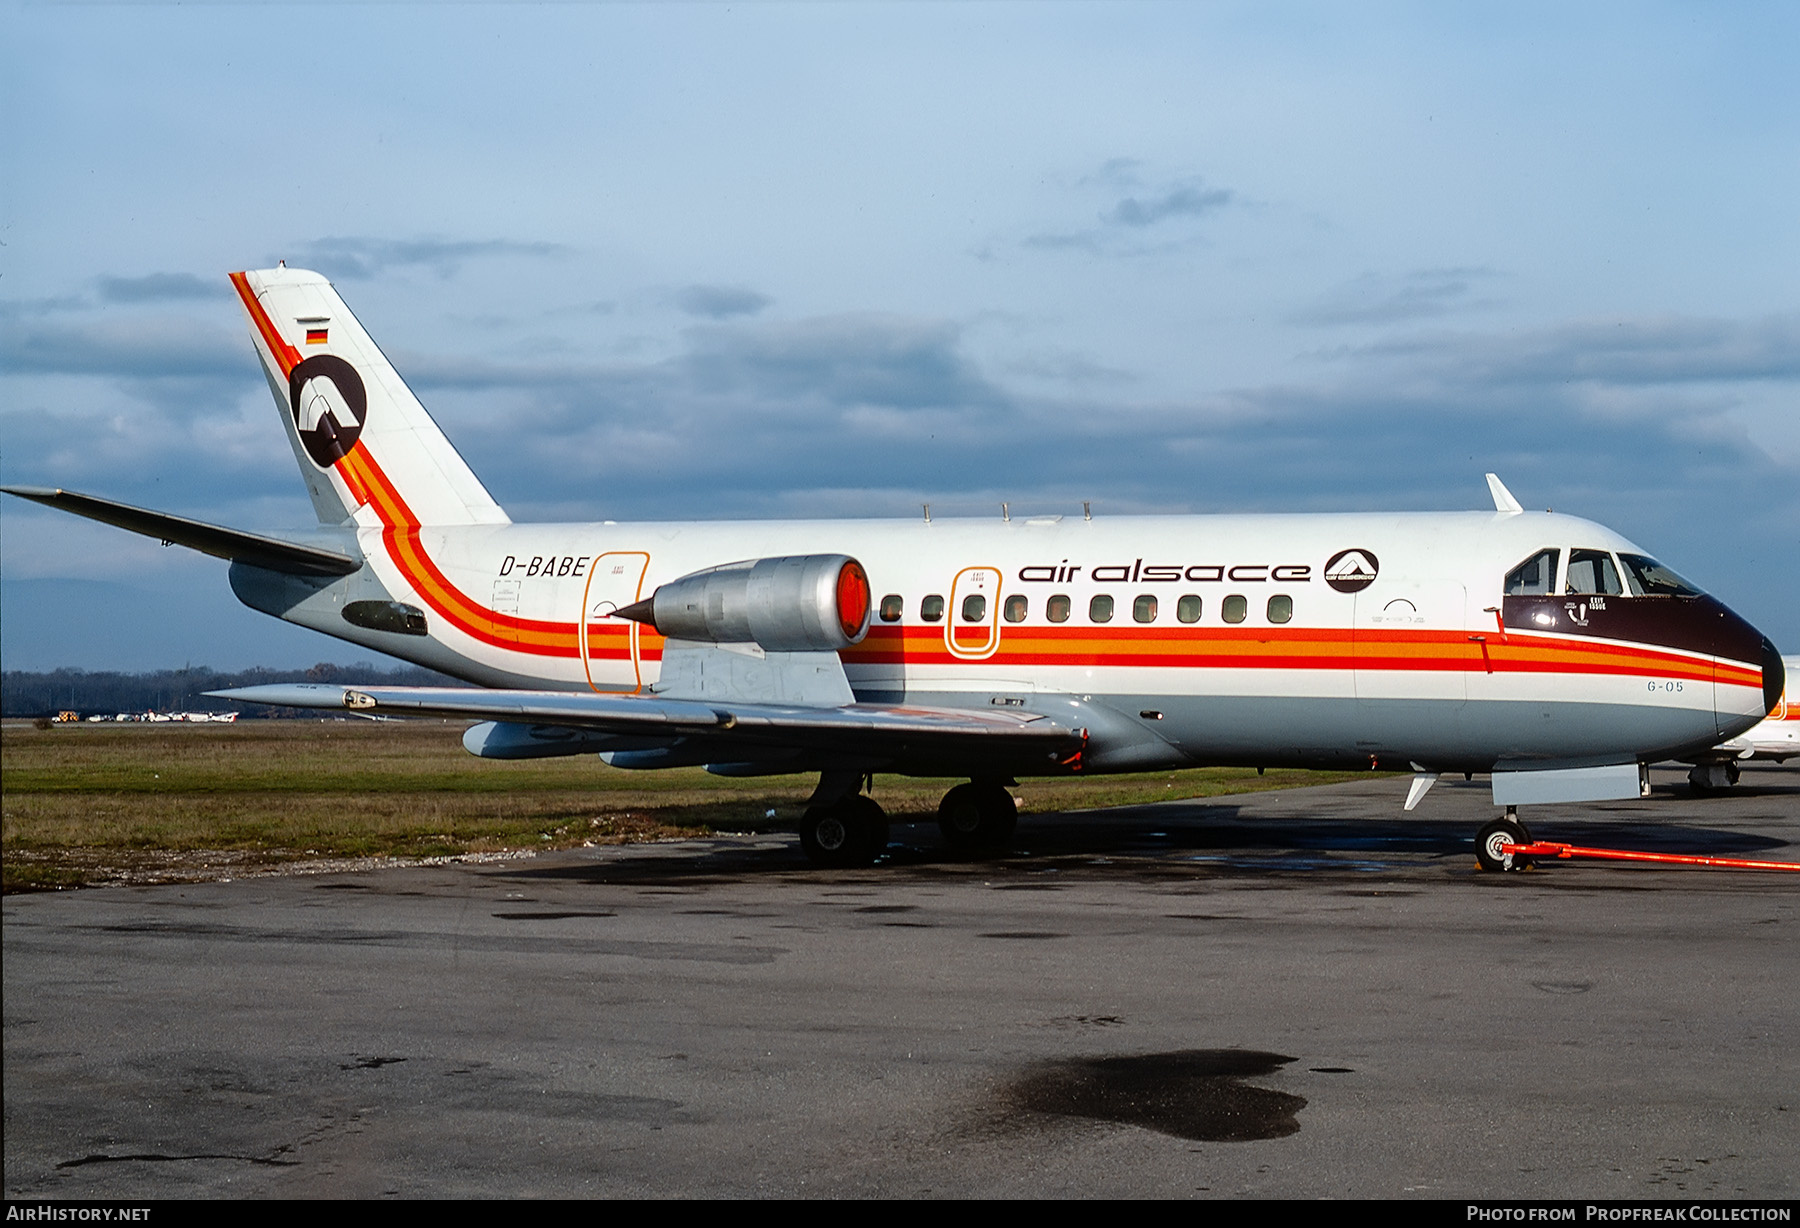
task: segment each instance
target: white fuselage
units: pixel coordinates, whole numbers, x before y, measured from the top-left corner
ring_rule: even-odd
[[[840,654],[859,701],[1053,710],[1056,697],[1076,697],[1097,740],[1092,766],[1117,768],[1212,763],[1425,766],[1438,770],[1485,770],[1501,762],[1592,762],[1661,757],[1716,744],[1763,717],[1760,671],[1742,652],[1683,637],[1607,634],[1632,607],[1674,599],[1565,593],[1561,581],[1532,605],[1536,622],[1507,626],[1504,578],[1522,559],[1542,549],[1642,552],[1617,534],[1587,520],[1545,513],[1473,513],[1039,518],[975,520],[504,525],[358,530],[366,571],[316,590],[278,612],[292,620],[486,685],[630,693],[656,686],[663,643],[651,628],[610,616],[679,576],[742,559],[835,551],[856,557],[867,570],[877,611],[866,639]],[[340,616],[344,603],[383,594],[424,611],[428,637],[356,628]],[[234,577],[242,596],[260,609],[253,582]]]

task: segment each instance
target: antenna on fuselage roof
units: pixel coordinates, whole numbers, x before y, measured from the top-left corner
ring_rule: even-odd
[[[1519,501],[1515,498],[1496,474],[1490,472],[1485,475],[1495,506],[1496,511],[1507,513],[1521,513],[1523,508]]]
[[[1083,501],[1084,515],[1084,521],[1091,521],[1092,518],[1090,501]]]

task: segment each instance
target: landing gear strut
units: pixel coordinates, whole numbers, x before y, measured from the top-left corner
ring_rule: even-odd
[[[1521,845],[1533,842],[1528,830],[1517,818],[1516,806],[1508,806],[1504,817],[1490,822],[1479,829],[1476,838],[1476,857],[1479,868],[1487,872],[1508,872],[1529,869],[1532,863],[1529,857],[1500,851],[1506,844]]]
[[[951,789],[942,800],[938,812],[939,825],[946,843],[953,849],[968,851],[992,851],[1003,847],[1010,839],[1016,827],[1017,817],[1016,803],[1004,785],[994,781],[973,781]]]

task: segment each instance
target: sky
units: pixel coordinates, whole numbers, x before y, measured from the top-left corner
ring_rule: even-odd
[[[1605,522],[1723,599],[1792,653],[1800,648],[1800,13],[1793,3],[1693,4],[2,4],[0,23],[0,481],[69,488],[276,535],[315,522],[226,274],[283,260],[327,275],[514,520],[896,516],[1060,512],[1415,510],[1491,508],[1482,473],[1495,470],[1522,502]],[[370,653],[244,610],[229,593],[223,562],[0,498],[0,658],[6,669],[296,666]]]

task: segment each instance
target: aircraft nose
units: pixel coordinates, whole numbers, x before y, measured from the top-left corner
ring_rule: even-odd
[[[1786,681],[1784,663],[1775,645],[1765,636],[1762,641],[1763,651],[1763,661],[1762,665],[1763,685],[1764,716],[1771,714],[1781,702],[1785,692]]]
[[[1720,601],[1705,599],[1702,604],[1710,604],[1715,617],[1713,633],[1715,724],[1720,739],[1734,737],[1762,720],[1781,696],[1785,670],[1770,640]]]

